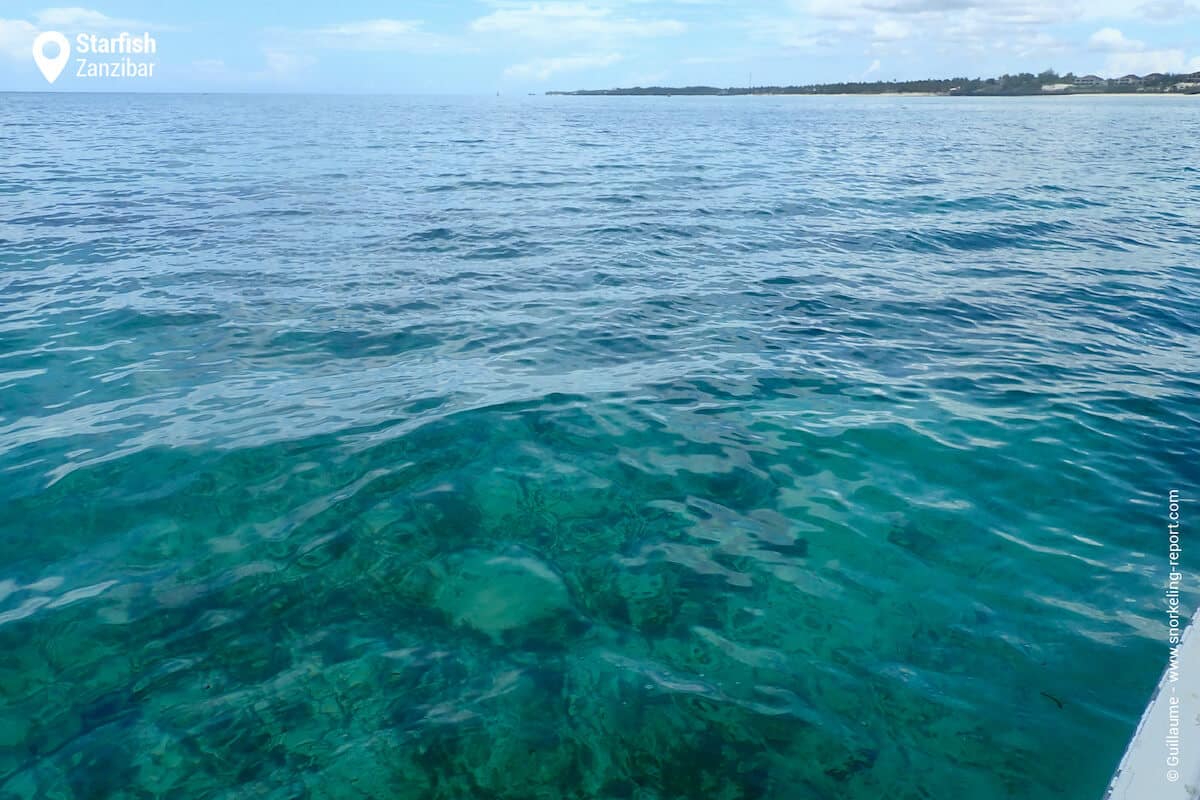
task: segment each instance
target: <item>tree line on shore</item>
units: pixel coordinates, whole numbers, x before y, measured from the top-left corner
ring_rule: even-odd
[[[1038,74],[1028,73],[1007,74],[990,78],[971,78],[963,77],[901,81],[865,81],[785,86],[721,87],[703,86],[667,87],[661,86],[551,92],[546,94],[569,95],[733,95],[758,94],[856,94],[911,93],[951,94],[973,96],[1005,96],[1043,94],[1043,86],[1075,83],[1075,73],[1058,74],[1055,70],[1046,70]],[[1137,84],[1117,84],[1112,82],[1096,87],[1089,87],[1090,91],[1125,93],[1141,91],[1165,91],[1178,82],[1193,79],[1200,80],[1198,75],[1155,74],[1139,80]]]

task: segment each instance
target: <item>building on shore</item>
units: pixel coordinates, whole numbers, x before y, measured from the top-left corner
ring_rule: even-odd
[[[1092,74],[1077,77],[1074,82],[1074,87],[1085,89],[1096,90],[1106,88],[1108,84],[1108,80]]]
[[[1062,94],[1070,92],[1074,88],[1072,83],[1057,83],[1055,84],[1045,84],[1041,86],[1041,92],[1047,94]]]
[[[1140,76],[1133,74],[1129,74],[1113,80],[1113,83],[1120,86],[1140,86],[1143,84],[1143,80]]]

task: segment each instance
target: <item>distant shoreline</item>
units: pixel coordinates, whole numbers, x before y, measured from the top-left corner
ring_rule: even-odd
[[[1022,94],[992,95],[953,95],[948,93],[930,92],[872,92],[810,93],[756,93],[752,95],[692,95],[712,97],[742,97],[746,96],[765,97],[953,97],[962,97],[980,99],[1032,98],[1036,97],[1053,98],[1134,98],[1157,97],[1172,98],[1200,96],[1200,92],[1079,92],[1075,93],[1053,92]],[[658,95],[605,95],[609,96],[660,96]],[[669,97],[673,95],[661,95]]]
[[[954,94],[947,92],[791,92],[693,93],[598,91],[546,91],[543,96],[604,97],[699,97],[721,98],[742,97],[804,97],[809,98],[832,97],[901,97],[912,98],[925,97],[1000,98],[1135,98],[1158,97],[1167,98],[1200,97],[1200,90],[1192,91],[1150,92],[1040,92],[1000,94]]]
[[[1069,72],[1061,76],[1052,69],[1035,75],[1031,73],[1007,74],[990,78],[953,77],[898,81],[857,81],[821,84],[726,87],[695,85],[678,87],[656,86],[641,86],[595,90],[547,91],[546,95],[587,96],[774,96],[787,95],[820,96],[825,95],[928,96],[975,97],[1119,95],[1143,96],[1156,94],[1181,95],[1200,94],[1200,71],[1188,74],[1154,73],[1142,76],[1132,74],[1107,79],[1096,75],[1077,76]]]

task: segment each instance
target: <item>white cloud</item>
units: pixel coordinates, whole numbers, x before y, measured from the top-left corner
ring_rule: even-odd
[[[790,0],[793,16],[782,18],[752,18],[746,25],[758,39],[774,41],[783,47],[807,50],[837,50],[865,41],[871,44],[869,52],[894,52],[896,42],[922,40],[949,53],[965,50],[978,54],[1000,50],[1020,55],[1035,49],[1045,27],[1079,19],[1085,14],[1083,0],[1062,0],[1053,4],[1040,0]],[[1108,6],[1129,5],[1136,0],[1094,0]]]
[[[1089,39],[1089,48],[1110,53],[1106,61],[1106,73],[1112,77],[1126,74],[1169,73],[1187,73],[1200,70],[1200,56],[1189,57],[1184,50],[1171,48],[1149,49],[1145,42],[1128,38],[1118,29],[1108,27],[1095,31]]]
[[[742,22],[741,27],[747,32],[751,39],[774,43],[783,48],[806,51],[815,51],[840,45],[843,32],[827,28],[819,28],[806,18],[798,17],[793,19],[756,16]]]
[[[1141,5],[1138,9],[1142,16],[1152,21],[1169,21],[1191,16],[1200,15],[1200,4],[1187,0],[1150,0]]]
[[[1089,45],[1092,49],[1113,52],[1120,52],[1139,51],[1144,49],[1145,45],[1142,41],[1129,39],[1118,29],[1108,27],[1096,31],[1089,39]]]
[[[1189,58],[1183,50],[1175,49],[1165,49],[1115,53],[1109,57],[1106,63],[1106,72],[1113,77],[1131,73],[1142,75],[1155,72],[1166,73],[1187,73],[1200,71],[1200,55]]]
[[[40,30],[81,31],[105,31],[121,29],[126,30],[138,29],[147,30],[164,27],[133,19],[122,19],[110,17],[96,10],[78,7],[62,7],[60,8],[48,8],[33,14],[34,18]]]
[[[16,60],[21,59],[30,59],[33,41],[38,32],[38,28],[26,20],[14,20],[0,19],[0,55]]]
[[[622,56],[618,53],[583,55],[565,57],[537,59],[508,67],[504,72],[504,77],[512,79],[529,79],[546,80],[558,73],[570,71],[609,66],[621,60]]]
[[[1080,0],[1069,0],[1059,3],[1048,3],[1042,0],[940,0],[808,0],[803,6],[804,11],[813,16],[826,19],[850,19],[869,24],[884,18],[905,18],[931,26],[955,17],[972,19],[984,24],[1039,24],[1064,21],[1080,15],[1075,6]]]
[[[1073,12],[1073,19],[1127,19],[1144,21],[1147,17],[1146,8],[1147,0],[1085,0],[1068,0],[1068,9]],[[1190,0],[1175,0],[1177,2],[1184,3]]]
[[[737,55],[725,55],[721,56],[702,56],[686,57],[681,59],[680,63],[686,65],[704,65],[725,64],[740,63],[746,60],[745,56]]]
[[[32,19],[0,19],[0,56],[21,60],[29,58],[32,51],[32,44],[38,33],[45,30],[58,30],[71,35],[80,32],[155,31],[174,30],[171,26],[133,19],[114,18],[92,9],[77,7],[57,7],[44,9],[31,15]]]
[[[471,30],[477,33],[555,41],[570,40],[603,40],[620,38],[669,36],[683,33],[686,29],[684,23],[669,19],[646,19],[615,16],[611,9],[582,3],[560,2],[536,2],[509,7],[503,7],[471,22]]]
[[[867,68],[863,73],[864,78],[873,74],[878,73],[881,69],[881,62],[879,59],[875,59]]]
[[[269,83],[288,83],[304,76],[309,67],[317,63],[316,59],[309,54],[278,47],[267,47],[262,50],[263,63],[259,69],[249,69],[232,67],[221,58],[208,58],[192,61],[186,78],[226,84],[237,85]]]
[[[1085,48],[1106,54],[1110,71],[1120,74],[1161,70],[1195,71],[1192,42],[1166,31],[1132,38],[1123,35],[1121,19],[1144,25],[1158,19],[1178,18],[1200,11],[1200,0],[932,0],[786,0],[785,7],[792,12],[779,16],[749,15],[741,25],[761,47],[778,47],[836,59],[853,50],[888,59],[890,69],[909,71],[904,65],[919,60],[918,53],[929,52],[968,68],[974,62],[998,65],[999,70],[1038,69],[1053,65],[1066,69],[1085,69],[1081,61]],[[1080,42],[1076,26],[1092,20],[1092,36]]]
[[[874,24],[872,31],[873,39],[879,42],[890,42],[899,41],[908,38],[912,33],[912,27],[908,23],[893,19],[884,19]]]
[[[1066,43],[1043,31],[1034,31],[1032,32],[1023,32],[1006,43],[1008,50],[1023,59],[1039,55],[1046,56],[1063,54],[1072,49]]]
[[[423,30],[423,21],[381,18],[372,20],[346,22],[298,32],[314,45],[331,49],[366,50],[429,51],[446,48],[452,43],[448,38]]]
[[[263,50],[265,65],[263,69],[250,75],[253,79],[272,81],[285,81],[297,78],[310,66],[315,63],[315,59],[310,55],[285,49],[268,47]]]
[[[951,18],[972,19],[982,24],[1001,25],[1042,25],[1094,19],[1130,19],[1145,20],[1148,16],[1173,17],[1200,12],[1197,0],[1059,0],[1053,3],[1042,0],[792,0],[790,5],[799,12],[826,19],[866,19],[895,16],[931,23]]]

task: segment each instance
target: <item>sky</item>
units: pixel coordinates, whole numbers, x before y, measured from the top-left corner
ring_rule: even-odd
[[[984,76],[1049,69],[1106,75],[1200,71],[1200,0],[562,0],[172,0],[110,0],[88,7],[54,7],[17,0],[0,0],[0,90],[402,93],[493,94],[641,85],[778,85],[844,81]],[[43,31],[60,31],[74,45],[77,35],[151,34],[156,44],[152,77],[79,77],[77,47],[54,85],[47,84],[31,56],[33,40]]]

